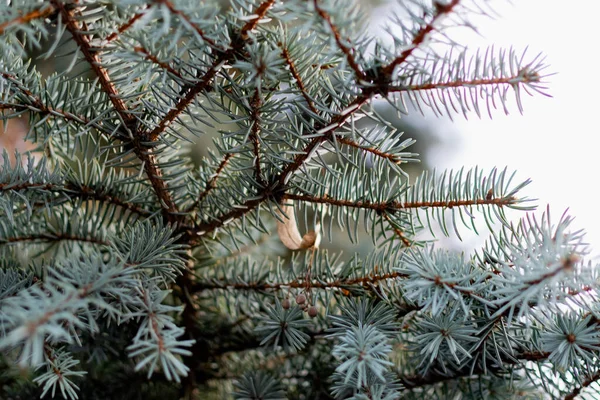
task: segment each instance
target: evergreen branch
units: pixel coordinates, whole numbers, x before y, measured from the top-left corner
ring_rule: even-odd
[[[103,241],[92,237],[81,237],[69,234],[55,233],[49,234],[34,234],[23,236],[17,236],[6,238],[0,238],[0,245],[17,243],[22,242],[49,242],[72,241],[86,243],[88,243],[105,246],[109,246],[111,244],[107,241]]]
[[[424,43],[428,35],[435,30],[435,24],[447,14],[451,13],[455,7],[459,4],[461,0],[451,0],[448,4],[444,5],[437,1],[434,2],[436,7],[436,13],[433,17],[432,20],[420,29],[413,38],[411,45],[390,63],[382,69],[384,76],[391,76],[393,73],[395,68],[405,62],[419,46]]]
[[[284,59],[290,70],[290,72],[296,83],[299,89],[301,94],[305,100],[309,108],[315,115],[319,115],[319,113],[314,104],[314,103],[308,94],[308,92],[300,75],[297,70],[295,65],[287,49],[283,45],[280,41],[278,44],[282,49],[282,56]]]
[[[120,35],[130,28],[136,21],[145,15],[145,13],[144,12],[140,12],[135,14],[126,22],[118,28],[116,32],[111,33],[110,35],[106,37],[105,41],[108,43],[114,40]],[[148,4],[145,4],[143,7],[144,10],[150,7]]]
[[[294,161],[288,164],[279,175],[278,184],[285,185],[291,175],[302,166],[307,159],[313,154],[324,141],[331,139],[336,129],[343,125],[350,116],[368,102],[371,96],[371,90],[365,90],[362,94],[357,97],[340,113],[333,118],[327,126],[318,123],[314,130],[322,135],[314,138],[307,144],[300,154],[295,157]]]
[[[1,76],[14,84],[21,94],[27,97],[32,104],[18,104],[6,103],[0,104],[0,109],[14,109],[29,110],[32,112],[44,115],[51,115],[62,118],[66,120],[76,122],[88,126],[93,123],[84,117],[60,109],[56,109],[52,107],[45,105],[40,98],[36,96],[19,82],[16,76],[5,72],[0,72]],[[98,129],[102,130],[100,126],[94,123],[93,126]]]
[[[261,172],[260,157],[260,140],[259,135],[261,130],[260,119],[261,97],[258,88],[257,88],[251,101],[251,108],[250,112],[251,122],[251,130],[250,139],[253,145],[255,177],[257,181],[261,186],[265,186],[265,182]]]
[[[487,375],[490,371],[484,370],[480,367],[472,369],[473,368],[465,367],[467,368],[462,368],[454,374],[444,374],[440,372],[434,372],[423,375],[399,376],[400,381],[406,389],[411,390],[418,389],[427,386],[435,385],[439,383],[463,378],[476,377],[480,375]],[[518,364],[524,361],[529,361],[538,362],[546,360],[549,357],[550,353],[544,352],[524,352],[515,356],[515,359],[503,360],[508,364]],[[492,369],[488,365],[488,370]]]
[[[125,103],[119,96],[116,88],[114,84],[111,80],[106,69],[102,65],[99,56],[93,49],[88,38],[85,34],[87,30],[82,30],[72,12],[65,7],[59,0],[51,0],[54,5],[60,12],[64,20],[67,28],[73,37],[84,57],[88,61],[103,90],[108,96],[116,111],[125,125],[126,129],[132,129],[136,124],[136,120],[130,113]],[[132,143],[134,145],[135,153],[142,162],[144,170],[153,187],[156,194],[161,201],[161,205],[167,214],[164,216],[169,220],[173,220],[173,215],[179,212],[165,181],[162,177],[162,170],[158,167],[156,157],[150,149],[144,148],[139,137],[134,137]]]
[[[588,387],[594,383],[600,380],[600,371],[597,371],[596,373],[590,376],[581,383],[581,386],[579,386],[574,389],[564,397],[564,400],[574,400],[581,392],[584,388]]]
[[[181,98],[173,108],[165,115],[154,129],[145,135],[152,141],[157,140],[158,138],[166,129],[194,100],[198,94],[206,90],[210,87],[212,80],[216,75],[224,63],[232,57],[233,53],[231,50],[220,54],[200,80],[190,88],[187,91],[185,96]]]
[[[309,108],[315,115],[319,115],[319,112],[315,106],[314,103],[310,97],[302,79],[296,68],[294,63],[287,49],[288,48],[282,48],[282,56],[287,64],[302,96],[305,100]],[[346,137],[340,136],[336,136],[335,140],[346,145],[374,154],[375,156],[387,159],[396,164],[403,162],[397,158],[397,156],[380,150],[375,147],[365,147]],[[279,43],[281,48],[282,43]]]
[[[99,201],[113,204],[142,216],[150,216],[154,213],[150,210],[141,207],[133,203],[122,200],[117,197],[102,193],[97,192],[94,188],[83,185],[79,186],[68,185],[64,187],[70,195],[74,190],[79,198]]]
[[[220,163],[215,172],[210,179],[206,184],[205,188],[198,196],[194,203],[187,208],[185,212],[189,212],[199,205],[206,197],[216,186],[216,182],[222,172],[225,168],[229,161],[234,155],[234,153],[226,153]]]
[[[83,200],[93,200],[112,204],[128,210],[142,216],[149,216],[154,213],[133,203],[125,201],[109,194],[101,193],[97,191],[93,188],[85,185],[77,186],[69,184],[65,185],[57,185],[49,183],[45,184],[25,182],[15,185],[4,183],[0,183],[0,191],[17,191],[34,189],[53,192],[57,194],[64,194],[69,197],[74,196]]]
[[[333,281],[308,281],[298,279],[287,282],[274,283],[244,282],[235,283],[214,281],[208,282],[198,282],[194,283],[193,288],[194,292],[199,292],[205,290],[231,289],[234,290],[252,290],[256,291],[275,290],[279,290],[283,288],[299,288],[304,289],[308,287],[318,289],[338,289],[343,291],[355,285],[360,286],[365,286],[385,280],[402,278],[406,278],[408,275],[402,272],[395,271],[379,275],[370,275],[344,280],[340,279]]]
[[[55,7],[46,4],[41,7],[31,11],[26,14],[17,17],[13,19],[0,24],[0,35],[4,34],[7,29],[14,25],[24,24],[36,19],[42,19],[50,15],[55,12]]]
[[[97,78],[102,89],[108,96],[110,101],[122,120],[126,125],[130,125],[133,121],[133,117],[129,113],[124,101],[119,96],[117,90],[110,78],[106,69],[102,65],[99,56],[92,46],[86,32],[79,23],[73,14],[73,10],[68,9],[65,5],[58,0],[49,0],[60,13],[66,25],[67,29],[71,34],[75,42]]]
[[[264,16],[275,0],[267,0],[257,8],[256,12],[253,14],[258,16],[247,22],[241,30],[241,36],[243,40],[232,43],[227,51],[221,52],[200,80],[187,91],[185,96],[179,100],[175,106],[165,115],[154,129],[146,135],[153,141],[156,140],[166,129],[194,100],[198,94],[206,90],[210,87],[212,80],[226,62],[233,60],[235,53],[243,48],[248,38],[248,32],[253,29],[258,23],[259,19]]]
[[[388,92],[408,92],[432,90],[441,90],[451,88],[471,88],[479,86],[496,85],[509,85],[513,86],[519,83],[536,83],[540,81],[540,76],[536,72],[530,73],[529,68],[525,67],[514,75],[505,77],[497,77],[485,79],[459,80],[451,80],[443,82],[434,82],[403,86],[388,86],[387,88]]]
[[[228,212],[218,217],[215,217],[211,222],[207,222],[196,225],[194,231],[196,236],[202,236],[215,230],[216,229],[221,227],[242,216],[258,207],[261,203],[267,199],[268,192],[266,190],[264,196],[247,201]],[[197,241],[192,241],[192,244],[197,244]]]
[[[240,35],[244,42],[249,39],[249,32],[256,28],[260,21],[265,16],[268,11],[273,5],[275,2],[275,0],[266,0],[260,4],[253,14],[255,17],[248,21],[242,28],[240,32]]]
[[[315,9],[319,15],[329,26],[334,36],[336,43],[342,52],[344,54],[349,65],[355,73],[357,79],[365,79],[365,74],[359,65],[356,61],[353,54],[355,51],[354,49],[345,45],[342,40],[339,32],[337,28],[333,23],[329,14],[321,8],[319,7],[318,2],[320,0],[313,0],[314,5]]]
[[[312,203],[327,204],[341,207],[365,209],[374,210],[379,212],[394,211],[409,209],[434,208],[450,208],[477,205],[495,205],[501,207],[516,204],[517,200],[515,197],[483,198],[464,200],[439,201],[393,202],[374,203],[367,201],[355,201],[338,199],[334,199],[327,196],[320,197],[309,195],[305,195],[286,193],[284,197],[287,199]]]
[[[386,159],[395,164],[401,164],[403,161],[397,155],[385,152],[375,147],[366,147],[347,137],[343,136],[336,136],[335,139],[337,141],[348,146],[370,153],[376,156],[381,158]]]
[[[395,225],[387,213],[383,213],[383,216],[392,228],[401,241],[406,247],[411,247],[413,243],[409,240],[401,229]]]
[[[133,50],[138,53],[143,55],[144,59],[148,60],[162,68],[178,78],[183,79],[182,75],[167,63],[160,61],[157,57],[152,54],[145,48],[141,46],[136,46]]]
[[[191,27],[195,30],[197,34],[201,37],[204,42],[208,43],[211,47],[216,48],[218,47],[214,40],[208,37],[203,30],[191,21],[188,16],[184,13],[176,9],[172,2],[169,0],[154,0],[158,3],[165,5],[170,11],[172,13],[178,16],[183,20]]]

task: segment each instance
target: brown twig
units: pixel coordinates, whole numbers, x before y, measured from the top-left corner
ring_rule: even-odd
[[[81,26],[73,14],[74,10],[68,10],[59,0],[51,0],[54,6],[62,15],[67,29],[71,34],[79,49],[90,66],[102,89],[108,96],[112,104],[127,130],[133,135],[131,142],[134,147],[135,154],[139,158],[156,194],[164,210],[163,215],[168,222],[175,222],[175,215],[178,211],[177,207],[163,177],[162,170],[158,167],[156,157],[152,150],[142,145],[142,138],[136,135],[139,133],[135,131],[136,119],[129,111],[125,103],[120,97],[114,84],[111,80],[107,70],[102,66],[99,54],[91,47],[89,36],[85,34],[87,30],[85,26]]]
[[[475,205],[491,205],[504,206],[514,204],[518,201],[513,197],[505,198],[501,197],[489,199],[487,198],[480,198],[468,200],[427,201],[413,202],[398,202],[398,201],[382,203],[375,203],[368,201],[357,201],[338,199],[334,199],[327,196],[320,197],[309,195],[302,195],[288,193],[283,197],[287,199],[314,203],[327,204],[335,206],[375,210],[380,212],[401,210],[406,209],[433,208],[450,208]]]
[[[262,291],[269,290],[279,290],[284,287],[305,289],[308,283],[303,280],[294,280],[289,282],[277,283],[255,283],[251,282],[233,283],[207,282],[198,282],[193,286],[194,292],[205,290],[225,289]],[[392,272],[380,275],[370,275],[351,279],[331,281],[329,282],[319,280],[310,282],[310,287],[320,289],[339,289],[346,290],[354,285],[363,286],[376,283],[383,280],[405,278],[409,276],[401,272]]]
[[[507,77],[487,78],[467,80],[461,80],[441,82],[433,82],[403,86],[389,86],[385,89],[389,92],[410,92],[432,90],[438,90],[450,88],[467,87],[494,85],[514,85],[517,80],[521,78],[521,82],[539,82],[541,78],[537,75],[531,75],[523,74],[523,71],[520,71],[515,75]]]
[[[30,235],[5,238],[0,239],[0,245],[5,244],[9,244],[21,242],[48,242],[71,241],[90,243],[98,245],[110,246],[109,242],[100,240],[96,238],[90,237],[80,237],[73,235],[64,234],[56,233],[51,234],[35,234]]]
[[[216,182],[230,160],[234,155],[233,153],[226,153],[220,163],[215,172],[210,179],[206,184],[205,188],[198,196],[195,202],[186,209],[185,212],[188,213],[200,204],[206,197],[216,186]]]
[[[406,61],[414,51],[416,49],[425,42],[426,36],[436,29],[434,26],[437,21],[445,15],[451,13],[456,6],[460,3],[460,0],[452,0],[447,4],[442,6],[440,2],[436,2],[436,12],[431,21],[420,29],[413,38],[410,46],[406,49],[388,65],[382,69],[383,74],[390,77],[393,73],[395,68]]]
[[[389,224],[392,228],[401,241],[406,247],[410,247],[412,246],[412,242],[407,238],[402,230],[394,224],[390,217],[387,213],[383,213],[383,217],[387,220]]]
[[[46,4],[41,7],[30,12],[13,19],[0,24],[0,35],[2,35],[6,30],[8,28],[15,25],[24,24],[36,19],[41,19],[46,17],[52,14],[56,9],[51,5]]]
[[[204,31],[190,20],[188,16],[182,12],[176,9],[170,0],[157,0],[157,2],[161,3],[167,7],[170,11],[172,13],[178,16],[183,20],[196,31],[203,41],[209,44],[211,47],[216,48],[218,47],[215,42],[215,41],[208,37]]]
[[[353,54],[355,51],[354,49],[344,44],[341,38],[341,36],[337,28],[333,23],[329,14],[321,8],[320,8],[318,4],[318,0],[313,0],[315,9],[321,18],[326,21],[330,28],[334,36],[336,43],[342,52],[344,54],[349,65],[355,73],[357,79],[365,79],[365,74],[364,72],[356,61]]]
[[[120,35],[128,29],[139,19],[144,16],[145,12],[139,12],[141,13],[137,13],[133,16],[125,23],[118,28],[116,32],[111,33],[110,35],[105,38],[106,42],[110,42],[114,40]],[[145,6],[144,4],[144,9],[146,9],[150,6],[147,3]]]
[[[335,139],[337,141],[348,146],[370,153],[376,156],[381,158],[386,159],[395,164],[401,164],[403,161],[396,155],[382,151],[375,147],[367,147],[363,146],[349,138],[341,136],[336,136]]]
[[[267,0],[262,3],[258,7],[253,14],[257,16],[256,17],[247,22],[242,28],[240,34],[241,38],[246,42],[249,38],[249,32],[256,28],[261,19],[265,16],[267,12],[272,6],[275,2],[275,0]]]
[[[152,54],[145,48],[141,46],[134,47],[134,51],[144,55],[144,59],[151,61],[152,63],[156,64],[173,75],[181,79],[183,79],[182,75],[167,63],[160,61],[157,57]]]
[[[564,400],[574,400],[576,396],[578,396],[584,388],[588,387],[594,383],[600,380],[600,371],[597,371],[597,372],[589,377],[581,383],[581,386],[579,386],[574,389],[568,394],[564,397]]]
[[[282,56],[289,68],[293,78],[294,78],[299,89],[301,94],[305,100],[309,108],[315,115],[319,115],[319,113],[310,97],[302,79],[296,68],[295,64],[291,58],[287,48],[283,47],[283,45],[281,42],[277,44],[282,48]]]
[[[255,179],[261,186],[265,187],[265,182],[261,172],[260,155],[260,139],[259,135],[261,131],[260,118],[261,96],[257,87],[251,101],[250,106],[251,127],[250,140],[252,143],[254,156],[255,174]]]

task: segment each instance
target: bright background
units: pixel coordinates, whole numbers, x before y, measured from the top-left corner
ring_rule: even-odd
[[[596,257],[600,255],[600,184],[600,131],[598,119],[600,115],[600,42],[600,2],[592,0],[574,0],[567,2],[552,0],[525,0],[512,2],[497,0],[491,3],[500,16],[494,20],[487,18],[472,19],[482,36],[466,30],[452,36],[473,49],[490,45],[521,51],[528,47],[529,60],[541,52],[546,56],[547,73],[556,73],[547,79],[548,92],[553,98],[536,95],[532,97],[523,92],[524,115],[520,115],[515,104],[508,108],[511,114],[506,116],[501,109],[493,113],[493,121],[484,115],[480,121],[474,113],[467,121],[459,115],[452,122],[439,121],[437,129],[446,142],[455,142],[451,149],[441,146],[434,149],[434,154],[429,156],[438,168],[454,168],[480,166],[486,168],[507,166],[523,179],[530,178],[534,181],[525,189],[524,194],[537,199],[539,215],[549,203],[553,221],[557,221],[567,207],[570,215],[575,217],[573,226],[578,229],[585,228],[588,240]],[[387,4],[374,12],[376,18],[385,17]],[[472,248],[472,244],[467,241],[464,248]]]

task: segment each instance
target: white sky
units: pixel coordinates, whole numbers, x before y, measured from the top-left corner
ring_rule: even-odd
[[[595,204],[600,201],[600,101],[600,79],[597,72],[600,65],[600,28],[597,16],[600,15],[600,2],[593,0],[574,0],[567,2],[555,0],[524,0],[512,2],[496,0],[491,3],[501,16],[494,21],[489,18],[474,20],[483,38],[470,31],[460,36],[460,42],[473,48],[491,46],[507,48],[511,46],[520,51],[529,46],[528,53],[531,58],[541,52],[546,55],[547,71],[557,73],[548,78],[548,91],[553,97],[523,95],[524,115],[520,115],[516,106],[510,107],[511,114],[507,116],[500,110],[492,114],[493,120],[488,117],[478,120],[475,114],[467,121],[460,117],[455,118],[454,126],[447,133],[455,136],[460,143],[451,153],[441,147],[437,168],[458,168],[462,166],[503,167],[508,166],[510,170],[516,170],[522,179],[530,178],[534,181],[524,191],[527,196],[536,198],[540,213],[550,204],[552,219],[556,221],[566,208],[575,219],[574,227],[587,229],[587,238],[595,255],[600,254],[600,205]]]

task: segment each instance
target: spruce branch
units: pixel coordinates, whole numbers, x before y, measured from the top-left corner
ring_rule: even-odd
[[[253,17],[241,28],[240,32],[240,36],[243,41],[248,41],[251,31],[254,30],[265,16],[271,7],[275,4],[275,0],[265,0],[258,6],[252,15]]]
[[[180,18],[198,34],[202,39],[206,43],[215,49],[219,49],[219,47],[214,40],[208,37],[203,30],[191,21],[186,14],[176,9],[173,3],[169,0],[155,0],[156,3],[165,5],[169,10],[172,13]]]
[[[261,124],[260,109],[262,105],[260,90],[256,88],[250,104],[251,109],[250,110],[251,126],[250,141],[252,142],[254,158],[255,177],[257,182],[262,186],[265,186],[265,182],[261,171],[260,145],[261,139],[260,140]]]
[[[198,196],[194,202],[187,208],[186,212],[190,212],[202,203],[202,202],[211,191],[216,187],[216,183],[219,177],[229,162],[232,157],[234,157],[234,153],[226,153],[214,173],[206,184],[204,189]]]
[[[391,77],[397,67],[406,62],[416,49],[420,47],[426,40],[427,36],[431,34],[436,29],[435,27],[439,20],[452,12],[460,4],[461,0],[452,0],[445,5],[438,1],[434,2],[436,8],[436,12],[430,21],[425,24],[413,37],[412,42],[401,54],[384,67],[382,69],[383,75],[386,76]]]
[[[95,75],[104,92],[108,95],[109,99],[131,137],[131,142],[134,146],[136,155],[142,162],[143,167],[159,199],[164,210],[164,217],[170,221],[174,221],[174,216],[178,211],[177,207],[163,177],[163,173],[157,162],[156,156],[151,149],[144,146],[135,128],[137,124],[135,118],[128,109],[125,103],[120,97],[114,84],[111,80],[107,70],[102,65],[99,55],[92,46],[89,37],[86,33],[85,26],[80,26],[74,14],[74,10],[69,10],[58,0],[50,0],[65,21],[66,26]]]
[[[327,24],[331,30],[333,34],[335,41],[339,48],[345,56],[348,64],[354,72],[357,80],[365,79],[366,75],[355,59],[354,54],[356,51],[355,49],[345,44],[342,39],[340,33],[337,28],[334,24],[329,14],[319,6],[319,0],[313,0],[314,7],[318,14]]]
[[[363,288],[384,280],[393,280],[407,277],[408,275],[403,272],[392,272],[379,275],[376,274],[360,277],[345,279],[341,279],[330,281],[325,281],[320,279],[308,281],[304,279],[297,279],[286,282],[236,282],[220,282],[216,280],[205,282],[198,281],[193,286],[194,293],[206,290],[228,289],[237,290],[250,290],[257,291],[280,290],[286,288],[294,288],[303,289],[307,287],[318,289],[335,289],[339,290],[343,293],[347,292],[355,286]]]
[[[55,12],[55,7],[47,4],[43,4],[42,6],[10,20],[0,23],[0,35],[4,34],[7,30],[16,25],[26,24],[31,21],[37,19],[43,19],[49,16]]]
[[[138,53],[142,55],[144,59],[148,60],[157,65],[161,68],[167,71],[174,76],[179,78],[183,80],[182,75],[167,63],[159,60],[156,56],[152,54],[145,48],[141,46],[136,46],[133,50]]]
[[[133,26],[133,24],[145,15],[145,11],[150,7],[149,3],[142,6],[143,11],[135,14],[127,21],[123,24],[117,28],[117,30],[109,35],[105,38],[106,43],[110,43],[110,42],[115,40],[122,34]]]
[[[600,381],[600,371],[598,371],[593,374],[589,376],[582,382],[580,386],[574,388],[571,392],[566,395],[565,394],[564,400],[573,400],[586,388],[599,381]]]

